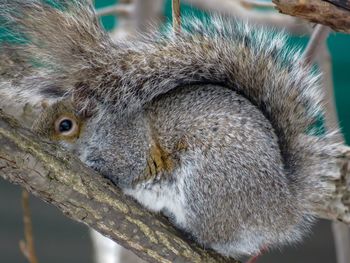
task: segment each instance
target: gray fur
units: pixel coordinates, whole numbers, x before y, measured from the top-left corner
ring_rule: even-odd
[[[298,63],[299,53],[287,51],[283,35],[252,29],[248,25],[216,17],[204,23],[198,21],[188,22],[181,34],[146,37],[136,43],[112,43],[107,34],[100,29],[92,10],[81,1],[63,1],[65,12],[38,1],[0,0],[0,14],[12,26],[17,26],[30,41],[16,49],[22,65],[34,58],[44,63],[45,67],[32,69],[30,74],[8,76],[0,82],[0,94],[20,96],[31,101],[38,97],[48,99],[70,98],[71,102],[59,102],[46,110],[34,126],[39,135],[50,138],[56,116],[68,111],[80,118],[83,111],[90,111],[89,117],[83,118],[84,127],[79,137],[73,142],[61,142],[75,153],[88,165],[96,169],[151,210],[165,212],[178,227],[191,234],[198,242],[228,256],[252,255],[265,246],[272,247],[299,240],[310,225],[315,204],[314,194],[321,192],[326,196],[329,190],[324,186],[321,176],[334,168],[332,133],[316,138],[304,134],[322,112],[320,108],[321,97],[315,74]],[[159,170],[154,177],[145,176],[149,156],[154,145],[162,149],[162,158],[169,159],[171,164]]]

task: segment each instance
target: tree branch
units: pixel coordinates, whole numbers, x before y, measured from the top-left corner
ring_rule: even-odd
[[[312,63],[315,59],[320,48],[326,40],[330,32],[329,28],[323,25],[318,24],[313,31],[309,40],[307,47],[306,47],[301,59],[303,64],[308,65]]]
[[[88,225],[132,251],[140,257],[151,262],[238,262],[232,259],[225,258],[211,251],[206,251],[182,237],[180,233],[173,228],[163,216],[150,213],[130,198],[122,194],[120,190],[92,170],[85,166],[76,158],[60,148],[56,145],[38,140],[29,130],[23,128],[12,118],[0,111],[0,176],[13,183],[21,185],[31,193],[56,206],[70,218]]]
[[[96,14],[97,16],[116,15],[122,15],[126,16],[131,15],[134,10],[134,6],[130,4],[117,4],[115,5],[102,8],[96,10]]]
[[[243,6],[247,8],[252,8],[256,7],[261,8],[274,8],[275,5],[271,2],[269,2],[261,0],[241,0],[242,7]]]
[[[327,185],[333,189],[332,197],[328,198],[323,198],[322,195],[318,196],[319,203],[318,207],[315,207],[315,212],[318,217],[335,221],[339,221],[344,223],[350,225],[350,147],[340,145],[337,150],[338,168],[334,170],[332,174],[325,175],[327,179]]]
[[[176,33],[180,32],[181,28],[181,15],[180,4],[180,0],[172,0],[172,21],[174,30]]]
[[[301,35],[309,34],[308,24],[294,17],[286,16],[278,13],[274,11],[269,11],[263,12],[256,10],[249,10],[243,6],[241,1],[225,0],[183,0],[183,2],[186,2],[202,10],[210,12],[219,13],[224,15],[233,16],[237,18],[242,20],[246,20],[253,25],[271,27],[281,30],[287,30],[290,34]]]
[[[22,199],[23,217],[24,229],[25,239],[20,241],[19,245],[22,252],[24,256],[25,256],[29,263],[38,263],[38,260],[35,251],[34,240],[33,236],[32,223],[30,210],[29,203],[29,194],[26,190],[22,190]]]
[[[329,0],[328,1],[322,0],[309,0],[305,1],[295,0],[273,0],[273,3],[275,3],[277,9],[282,13],[301,18],[317,23],[326,25],[337,31],[345,32],[350,34],[350,8],[346,8],[346,6],[350,6],[350,1],[348,0],[343,1]],[[342,5],[338,4],[342,1]]]

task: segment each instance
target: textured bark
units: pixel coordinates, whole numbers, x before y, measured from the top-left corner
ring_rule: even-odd
[[[332,174],[327,176],[328,184],[333,190],[331,198],[324,198],[321,196],[316,197],[319,201],[319,206],[315,207],[316,215],[322,218],[343,222],[350,225],[350,147],[344,146],[339,146],[338,153],[338,169],[334,170]]]
[[[0,176],[13,183],[21,185],[31,193],[56,206],[66,215],[74,220],[84,223],[129,249],[142,258],[151,262],[238,262],[232,259],[225,258],[211,251],[205,251],[194,243],[183,238],[180,232],[173,228],[165,217],[148,212],[133,200],[123,195],[121,191],[83,164],[73,156],[69,154],[56,145],[38,140],[30,131],[22,127],[12,118],[0,111]]]
[[[321,0],[272,0],[275,4],[277,9],[282,13],[301,18],[308,20],[312,22],[323,24],[328,26],[337,31],[343,32],[350,33],[350,0],[345,0],[341,1],[337,0],[327,0],[329,1]]]

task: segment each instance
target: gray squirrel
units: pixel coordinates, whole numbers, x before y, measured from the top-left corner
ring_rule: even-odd
[[[205,22],[194,19],[185,22],[181,33],[145,36],[134,42],[114,43],[100,25],[88,0],[60,1],[59,9],[39,0],[0,0],[0,15],[15,33],[24,34],[28,41],[13,47],[19,57],[22,71],[6,75],[0,82],[0,94],[36,102],[41,100],[54,101],[44,111],[33,126],[34,131],[41,137],[58,142],[108,179],[147,208],[167,215],[174,225],[191,235],[197,242],[224,255],[237,258],[257,254],[265,247],[272,248],[299,241],[311,226],[318,194],[328,195],[330,191],[324,184],[322,175],[332,170],[336,161],[332,153],[335,134],[330,132],[318,137],[306,134],[308,129],[322,113],[318,76],[299,62],[300,51],[288,51],[284,35],[253,28],[247,24],[218,17],[210,18]]]

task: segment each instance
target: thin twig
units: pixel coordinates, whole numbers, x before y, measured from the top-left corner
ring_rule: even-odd
[[[25,239],[20,241],[19,245],[22,252],[24,256],[25,256],[29,263],[38,263],[38,260],[35,251],[34,241],[33,234],[31,216],[29,204],[29,194],[26,190],[22,190],[22,203],[23,215],[24,231]]]
[[[340,222],[332,222],[332,229],[334,237],[337,263],[347,263],[349,262],[350,254],[349,250],[350,244],[349,240],[350,240],[349,228],[350,227],[345,224]]]
[[[282,30],[285,30],[292,34],[297,35],[302,35],[309,34],[308,24],[300,19],[293,17],[280,14],[274,11],[270,11],[262,12],[258,10],[251,10],[243,7],[240,1],[228,0],[183,0],[183,1],[198,8],[211,13],[219,13],[225,15],[232,16],[239,19],[247,21],[252,25],[265,26],[268,28],[271,27]]]
[[[174,32],[180,32],[181,28],[181,15],[180,4],[180,0],[172,0],[172,14],[173,24]]]
[[[330,32],[330,28],[326,26],[318,24],[313,31],[307,46],[302,56],[302,63],[306,65],[309,65],[314,61],[317,54],[318,49],[322,43],[326,40]]]
[[[318,55],[316,57],[316,61],[320,71],[322,74],[322,84],[325,96],[324,95],[325,115],[325,125],[326,129],[331,130],[335,129],[339,130],[339,125],[337,113],[336,108],[334,93],[334,88],[332,71],[332,60],[331,55],[328,49],[326,41],[320,44]],[[340,142],[344,143],[344,139],[341,133],[339,133],[337,138]]]
[[[271,2],[263,1],[247,0],[241,0],[242,7],[243,6],[247,8],[252,8],[256,7],[263,8],[274,8],[275,6],[276,5]]]
[[[120,15],[129,16],[133,11],[133,5],[129,4],[117,4],[115,5],[106,7],[96,10],[96,15],[100,17],[100,16],[113,15]]]

